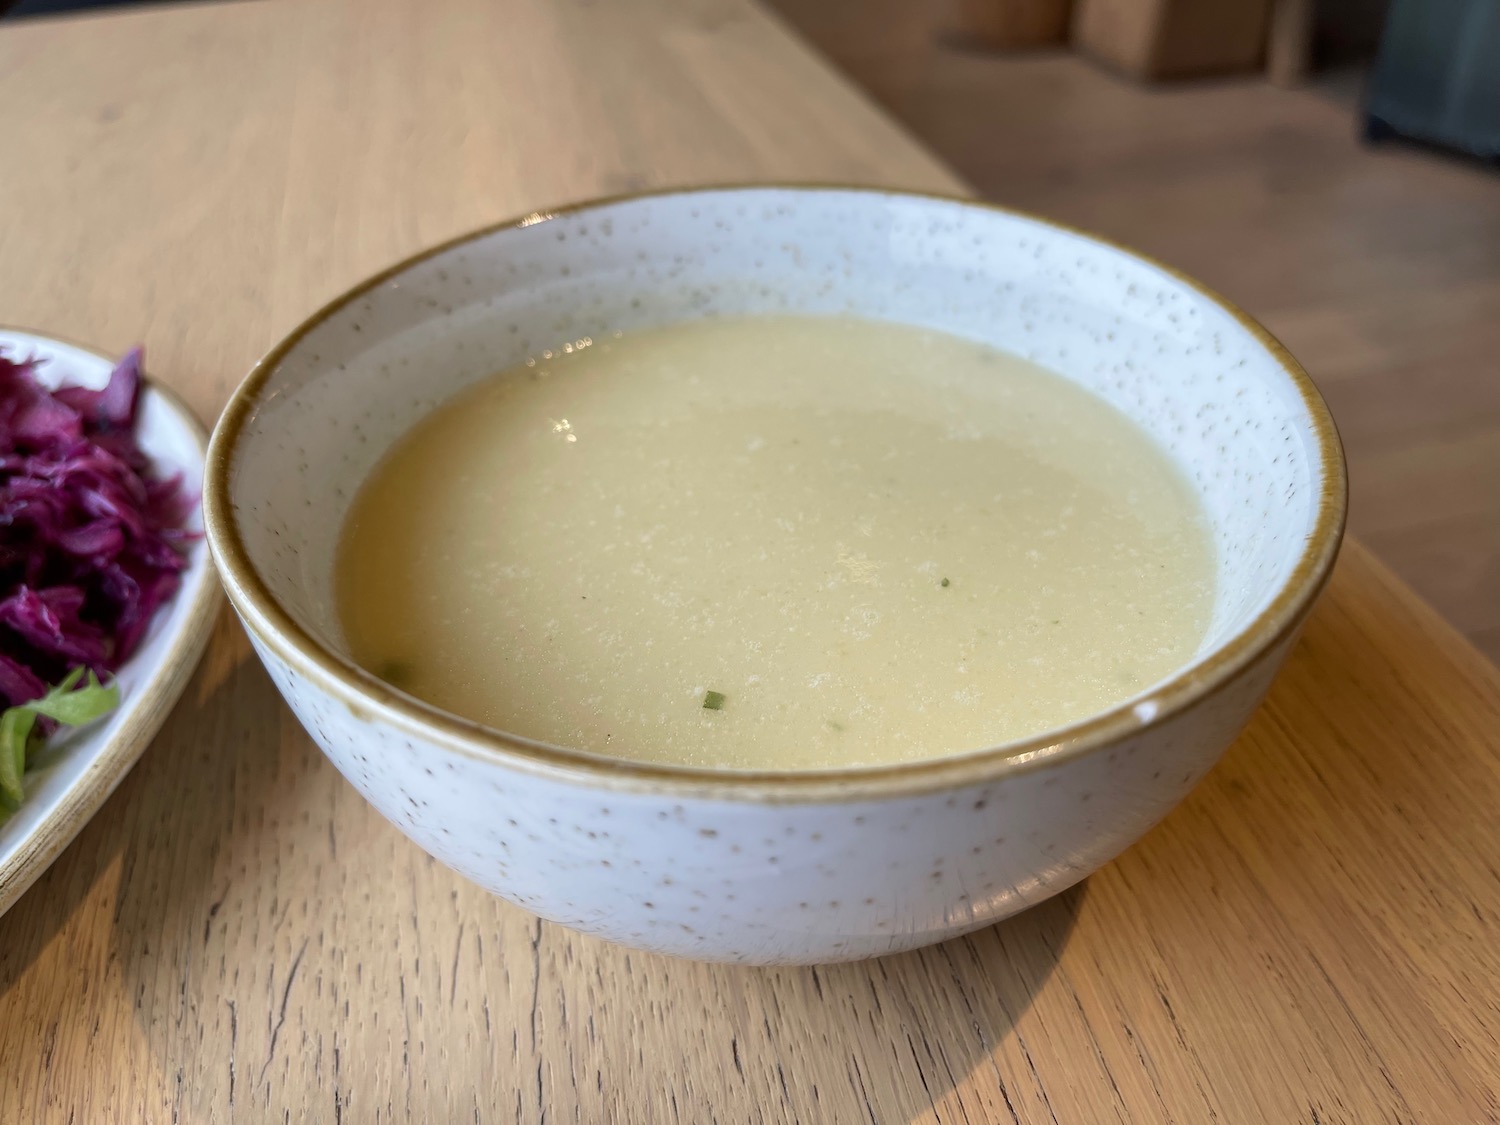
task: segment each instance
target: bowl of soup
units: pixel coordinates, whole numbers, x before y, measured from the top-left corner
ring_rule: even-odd
[[[284,699],[340,772],[415,843],[464,876],[547,919],[636,948],[700,959],[760,963],[828,962],[902,951],[983,927],[1072,885],[1142,836],[1210,769],[1261,701],[1335,561],[1345,515],[1345,469],[1332,419],[1304,371],[1260,326],[1203,287],[1131,251],[1033,217],[959,199],[835,187],[738,187],[641,194],[528,215],[437,247],[377,275],[318,312],[264,358],[234,395],[214,434],[205,488],[206,531],[232,604]]]

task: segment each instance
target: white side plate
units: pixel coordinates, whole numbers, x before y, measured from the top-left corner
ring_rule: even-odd
[[[0,812],[0,914],[7,910],[74,838],[128,772],[164,722],[200,658],[215,619],[219,594],[205,542],[193,543],[181,587],[172,601],[159,610],[139,649],[118,674],[122,702],[113,714],[95,724],[56,735],[34,760],[24,779],[26,799],[15,813]],[[194,497],[201,493],[206,437],[202,426],[182,402],[148,381],[142,398],[137,430],[139,443],[163,474],[182,473],[184,488]],[[103,387],[114,362],[87,349],[30,333],[0,328],[0,348],[9,356],[29,353],[47,361],[39,374],[50,386],[64,383]],[[195,507],[189,526],[201,532],[200,511]]]

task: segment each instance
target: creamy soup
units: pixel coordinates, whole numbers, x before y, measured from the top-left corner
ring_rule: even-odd
[[[353,503],[341,541],[337,590],[347,639],[356,660],[404,691],[460,715],[533,739],[625,758],[737,769],[795,769],[898,762],[963,752],[1061,727],[1135,695],[1191,660],[1207,628],[1213,593],[1213,551],[1197,497],[1166,454],[1132,421],[1093,394],[1012,355],[938,332],[850,319],[781,317],[706,321],[565,345],[466,390],[419,423],[378,466]]]

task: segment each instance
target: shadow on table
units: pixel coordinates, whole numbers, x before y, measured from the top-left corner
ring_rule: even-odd
[[[776,1065],[787,1112],[799,1120],[904,1122],[929,1119],[936,1109],[939,1120],[968,1120],[975,1106],[955,1107],[949,1101],[976,1069],[994,1066],[996,1056],[1054,972],[1087,893],[1084,882],[1022,913],[975,933],[909,953],[842,965],[771,971],[759,991],[771,993],[781,1012],[775,1043],[764,1044]],[[841,1062],[846,1089],[841,1089],[836,1064]],[[756,971],[725,969],[725,974]]]
[[[1052,976],[1086,896],[1084,883],[1015,917],[944,944],[877,959],[826,966],[764,968],[690,963],[632,951],[546,925],[529,927],[541,1007],[494,1009],[497,1043],[508,1044],[518,1025],[524,1045],[527,1026],[550,1028],[536,1062],[524,1053],[511,1090],[502,1084],[480,1094],[480,1102],[526,1107],[520,1119],[735,1121],[897,1125],[918,1120],[980,1120],[968,1079],[1015,1057],[1013,1031]],[[453,1101],[438,1097],[421,1107],[425,1120],[453,1115]],[[587,1039],[558,1033],[586,1022]]]
[[[682,1070],[685,1058],[744,1066],[744,1104],[777,1107],[800,1120],[868,1120],[873,1105],[881,1123],[922,1117],[994,1056],[1053,972],[1087,892],[1083,884],[994,927],[927,949],[864,962],[808,968],[761,969],[687,964],[625,950],[536,921],[463,882],[402,842],[316,750],[238,635],[215,646],[240,656],[221,676],[206,668],[116,800],[124,804],[90,830],[102,839],[89,853],[120,858],[121,884],[109,940],[123,987],[164,1075],[211,1044],[234,1044],[254,1065],[238,1077],[238,1100],[273,1113],[309,1079],[299,1061],[290,1084],[281,1061],[298,1037],[272,1031],[296,985],[296,1025],[313,1020],[334,1042],[350,1033],[350,1009],[396,1026],[412,1013],[391,984],[419,972],[421,939],[443,933],[445,906],[487,943],[486,970],[499,970],[458,1011],[441,1003],[443,988],[428,994],[426,1043],[433,1074],[470,1075],[481,1088],[430,1089],[429,1120],[448,1119],[471,1095],[496,1106],[536,1096],[537,1064],[509,1066],[511,1035],[542,1034],[548,1087],[539,1104],[564,1117],[570,1100],[588,1110],[590,1092],[570,1087],[569,1070],[654,1091],[656,1106],[701,1096],[706,1075]],[[369,962],[351,979],[338,926],[385,926],[389,918],[359,915],[381,877],[412,881],[410,964]],[[404,1046],[378,1037],[364,1044],[364,1074],[388,1076],[392,1086],[348,1093],[354,1120],[398,1094]],[[34,909],[44,915],[46,932],[31,939],[33,957],[77,902],[53,888]],[[199,1076],[203,1105],[235,1098],[216,1072]],[[574,1021],[602,1017],[584,1045],[567,1031]],[[631,1004],[640,1024],[594,1008]],[[512,971],[535,982],[517,993],[500,983]],[[49,989],[80,989],[85,982],[58,980]],[[536,1008],[537,996],[559,998],[559,1006]],[[707,1039],[723,1052],[704,1054]]]
[[[266,1098],[270,1107],[287,1094],[270,1025],[295,982],[330,981],[364,1010],[397,1019],[405,1003],[373,985],[342,980],[338,933],[323,930],[322,905],[367,903],[374,871],[359,842],[395,836],[302,733],[232,620],[223,617],[207,662],[140,763],[76,842],[0,924],[0,996],[60,937],[87,954],[32,978],[31,1010],[59,1010],[79,996],[107,996],[104,1006],[132,1009],[164,1077],[210,1042],[234,1043],[257,1062],[239,1081],[239,1097]],[[753,969],[668,962],[542,925],[469,886],[422,857],[406,857],[404,843],[395,851],[408,876],[417,878],[424,922],[436,925],[436,903],[452,899],[471,930],[497,934],[494,948],[531,948],[539,995],[571,993],[575,1012],[587,1010],[589,979],[614,978],[640,1005],[658,1049],[640,1055],[619,1021],[601,1020],[599,1039],[575,1061],[623,1081],[618,1060],[636,1057],[630,1085],[655,1091],[662,1104],[691,1095],[701,1079],[681,1069],[705,1038],[724,1039],[726,1067],[741,1055],[747,1103],[777,1106],[801,1119],[866,1120],[873,1105],[881,1122],[920,1118],[994,1055],[1052,973],[1086,893],[1082,884],[1005,922],[939,946],[871,961],[812,968]],[[433,1007],[430,1048],[440,1070],[484,1074],[467,1052],[468,1024]],[[537,1020],[491,986],[497,1041]],[[504,1100],[534,1090],[536,1077],[491,1062],[487,1079]],[[209,1105],[235,1097],[215,1071],[192,1096]],[[559,1111],[583,1092],[557,1087],[545,1099]],[[360,1090],[357,1109],[382,1103],[392,1090]],[[373,1045],[375,1074],[401,1062]],[[546,1051],[566,1050],[557,1030],[543,1038]],[[537,933],[533,943],[500,940],[519,931]],[[721,1005],[729,996],[740,1013],[730,1022]],[[454,1108],[443,1100],[431,1106],[437,1120]],[[99,882],[113,878],[119,887],[99,894]]]
[[[140,948],[157,957],[174,952],[170,933],[163,933],[164,907],[206,865],[213,865],[218,849],[216,835],[210,831],[180,833],[182,805],[200,810],[188,827],[206,827],[221,817],[228,818],[244,784],[257,776],[241,768],[240,751],[246,740],[224,728],[232,711],[225,703],[231,696],[253,713],[275,715],[279,704],[273,687],[251,655],[237,624],[222,611],[207,656],[163,726],[136,766],[62,854],[0,921],[0,996],[5,996],[55,938],[81,912],[95,911],[99,918],[78,917],[78,934],[106,933],[110,964],[127,968]],[[100,967],[86,955],[59,963],[47,986],[87,993],[101,987],[91,976]],[[117,876],[119,886],[114,893],[94,894],[100,882]]]

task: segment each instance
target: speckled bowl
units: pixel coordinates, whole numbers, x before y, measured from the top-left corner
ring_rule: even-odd
[[[764,963],[833,961],[906,950],[982,927],[1068,887],[1127,847],[1175,805],[1216,760],[1261,700],[1334,562],[1345,515],[1345,477],[1336,433],[1321,398],[1293,359],[1252,320],[1182,276],[1120,248],[1034,218],[962,200],[835,188],[745,187],[632,196],[527,216],[428,251],[369,280],[311,317],[258,365],[232,399],[212,439],[205,492],[207,532],[230,598],[280,692],[338,769],[417,845],[476,882],[551,920],[633,946],[692,958]],[[1210,632],[1193,663],[1113,710],[1032,739],[928,762],[824,772],[740,773],[634,764],[528,740],[447,715],[382,683],[351,662],[332,606],[332,557],[345,509],[364,476],[397,436],[455,390],[562,341],[697,317],[782,311],[855,315],[917,324],[989,342],[1047,365],[1114,403],[1146,428],[1188,472],[1210,514],[1217,543],[1218,591]]]

